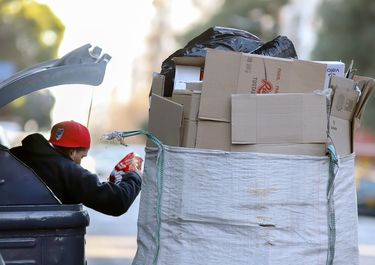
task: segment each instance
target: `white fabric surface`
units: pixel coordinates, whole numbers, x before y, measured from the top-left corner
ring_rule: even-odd
[[[162,185],[160,246],[157,265],[226,265],[231,264],[250,265],[326,265],[328,242],[327,202],[326,191],[329,174],[329,157],[322,157],[243,153],[173,147],[165,146],[164,176]],[[336,239],[334,265],[358,265],[358,255],[357,209],[354,179],[354,155],[340,159],[340,169],[335,181],[335,191]],[[156,164],[157,150],[147,148],[138,222],[138,250],[132,265],[152,265],[156,254],[157,230],[157,169]]]

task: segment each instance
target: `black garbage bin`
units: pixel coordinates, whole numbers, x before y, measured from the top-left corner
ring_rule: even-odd
[[[62,205],[50,190],[34,172],[10,153],[8,149],[0,146],[0,253],[6,265],[10,264],[25,265],[85,265],[85,237],[86,228],[89,224],[89,218],[88,213],[81,204],[77,205]]]
[[[87,211],[82,208],[82,205],[26,205],[24,206],[0,206],[0,252],[4,260],[5,264],[16,264],[29,265],[33,264],[48,265],[81,265],[85,264],[85,242],[84,238],[89,219]]]

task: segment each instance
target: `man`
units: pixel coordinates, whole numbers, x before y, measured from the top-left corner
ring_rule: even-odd
[[[22,140],[22,146],[15,147],[10,149],[11,153],[13,154],[27,165],[32,168],[60,200],[64,204],[76,204],[81,203],[88,207],[108,215],[119,216],[126,212],[137,196],[141,188],[141,172],[137,171],[124,173],[116,176],[116,183],[108,182],[101,182],[96,174],[92,173],[80,166],[81,161],[87,154],[89,150],[91,141],[89,132],[87,128],[81,124],[74,121],[64,121],[53,126],[49,141],[46,140],[42,135],[37,133],[29,135]]]

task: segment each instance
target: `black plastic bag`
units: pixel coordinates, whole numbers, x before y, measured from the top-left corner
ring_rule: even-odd
[[[251,52],[253,54],[263,55],[268,56],[284,58],[292,58],[297,59],[297,55],[293,44],[287,37],[283,36],[278,36],[274,39],[264,44],[260,47]]]

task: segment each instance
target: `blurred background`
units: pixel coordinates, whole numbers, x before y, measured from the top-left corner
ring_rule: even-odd
[[[103,83],[98,87],[79,85],[66,85],[33,93],[16,100],[0,109],[0,140],[4,145],[15,146],[27,134],[35,131],[48,132],[52,124],[62,120],[75,120],[88,125],[93,137],[94,145],[90,169],[105,177],[117,161],[128,149],[112,148],[102,143],[101,136],[106,132],[147,129],[149,96],[153,72],[160,72],[161,63],[170,55],[187,44],[192,39],[213,26],[231,27],[248,31],[266,42],[280,35],[285,35],[293,42],[299,59],[309,60],[342,61],[348,66],[353,61],[359,75],[375,77],[375,56],[372,50],[375,42],[375,2],[371,0],[238,0],[142,0],[132,1],[66,0],[62,1],[44,0],[0,0],[0,81],[27,67],[40,62],[61,57],[67,53],[87,43],[100,47],[113,57],[108,65]],[[367,106],[360,130],[355,140],[357,189],[360,214],[375,216],[375,118],[375,99],[373,94]],[[134,137],[128,141],[141,153],[146,139]]]

